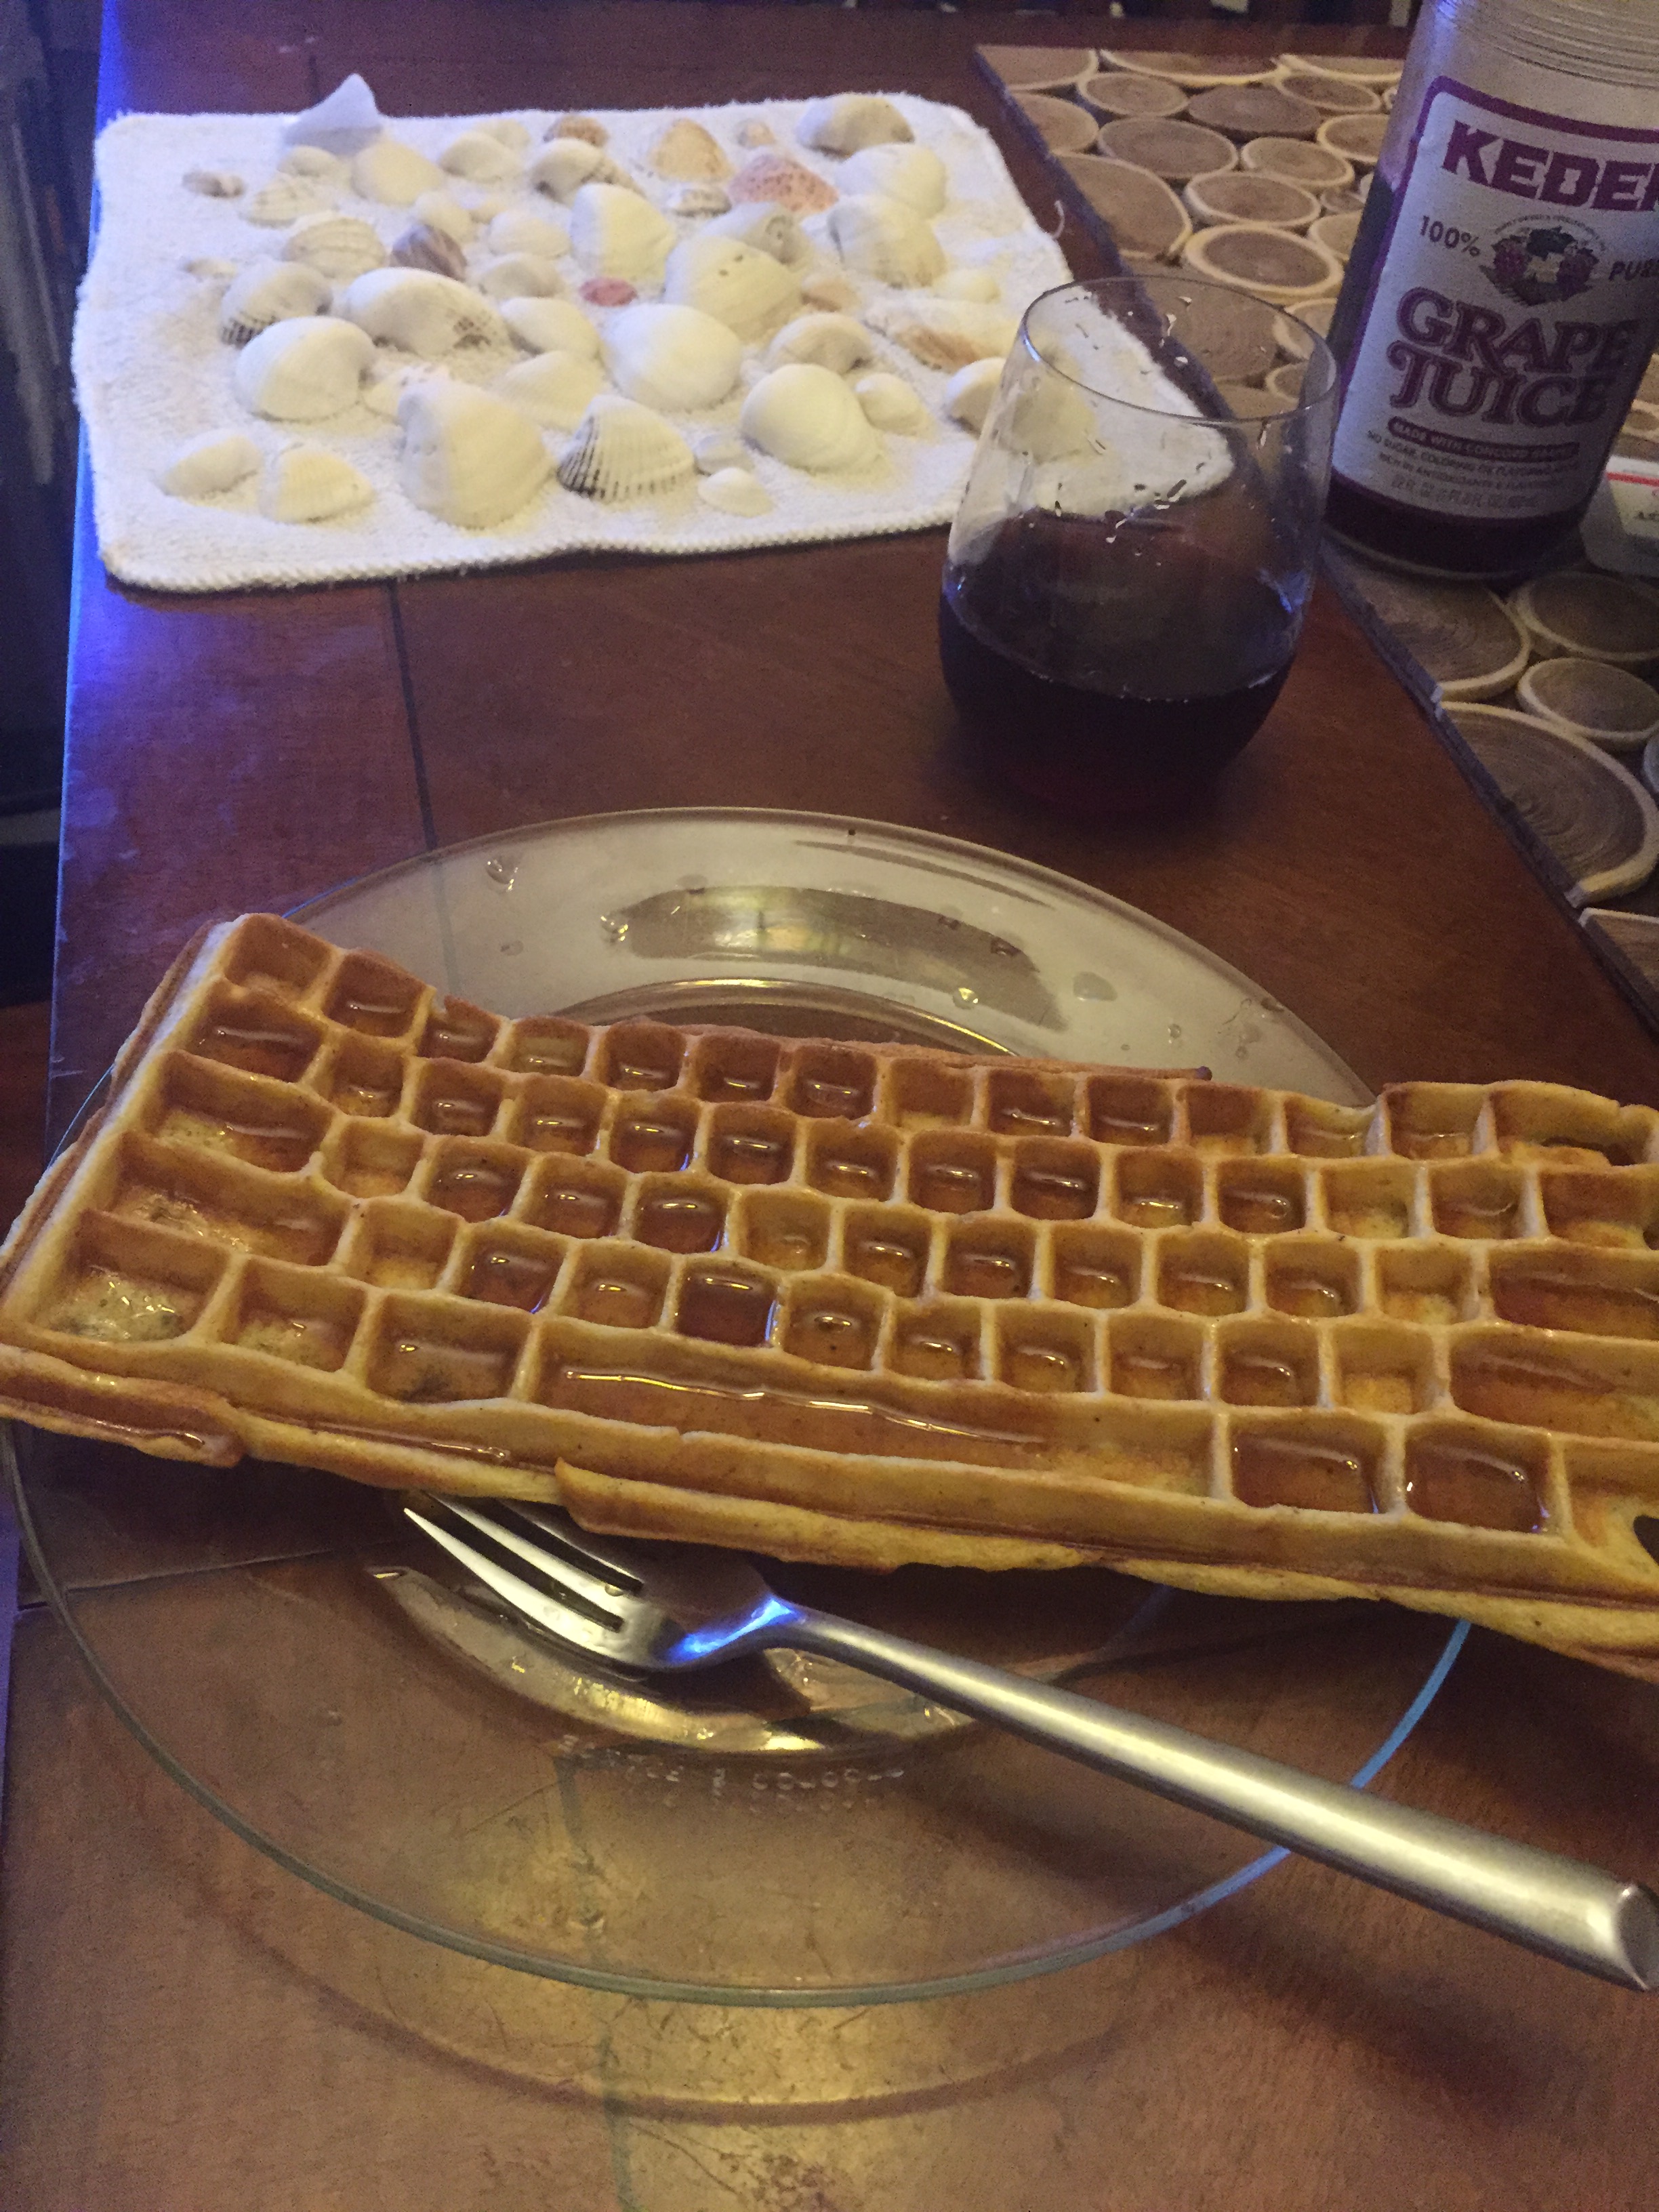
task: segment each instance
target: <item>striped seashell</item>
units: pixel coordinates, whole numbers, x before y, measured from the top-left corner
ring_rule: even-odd
[[[362,379],[374,359],[373,342],[355,323],[333,317],[313,316],[280,320],[251,339],[237,356],[232,380],[238,396],[253,412],[275,420],[320,420],[344,410],[357,400]]]
[[[259,488],[258,502],[261,513],[271,520],[291,524],[318,523],[367,504],[374,496],[373,488],[362,473],[341,457],[321,447],[294,445],[274,457],[267,467]]]
[[[276,322],[325,313],[331,301],[331,288],[325,277],[313,268],[282,260],[263,259],[249,264],[230,283],[220,304],[219,336],[227,343],[241,347]]]
[[[283,246],[283,259],[307,265],[333,283],[347,283],[372,269],[386,265],[386,251],[374,227],[358,217],[332,211],[306,218],[295,226]]]
[[[568,489],[605,503],[617,503],[670,490],[690,482],[696,473],[692,449],[675,427],[651,409],[623,398],[600,393],[591,403],[558,465],[558,479]]]

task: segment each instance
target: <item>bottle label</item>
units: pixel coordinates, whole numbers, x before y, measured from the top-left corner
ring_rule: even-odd
[[[1522,520],[1562,514],[1587,500],[1646,362],[1659,310],[1659,133],[1599,125],[1522,108],[1443,77],[1428,88],[1352,342],[1333,459],[1338,475],[1390,502],[1474,520]]]

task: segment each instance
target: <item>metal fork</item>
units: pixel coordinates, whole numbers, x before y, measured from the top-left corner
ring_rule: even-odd
[[[453,1498],[422,1498],[403,1508],[410,1520],[527,1621],[581,1654],[629,1669],[672,1674],[777,1647],[836,1658],[1099,1770],[1587,1972],[1638,1990],[1659,1987],[1659,1900],[1647,1888],[1574,1861],[1310,1776],[1249,1752],[781,1599],[741,1553],[592,1534],[556,1509],[505,1501],[488,1511]],[[533,1582],[459,1533],[457,1522],[535,1571]]]

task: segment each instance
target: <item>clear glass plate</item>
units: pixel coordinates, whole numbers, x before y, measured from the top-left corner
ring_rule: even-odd
[[[1280,1856],[1219,1826],[829,1664],[778,1655],[665,1689],[586,1668],[501,1615],[412,1532],[384,1495],[308,1471],[246,1462],[232,1474],[144,1461],[108,1447],[20,1431],[18,1497],[37,1571],[114,1706],[178,1780],[235,1830],[295,1873],[385,1920],[481,1959],[610,1990],[726,2004],[840,2007],[969,1991],[1093,1957],[1171,1927],[1257,1876]],[[1206,1065],[1235,1079],[1364,1102],[1358,1079],[1299,1022],[1216,957],[1135,910],[1046,871],[953,841],[830,817],[692,810],[556,823],[427,856],[313,902],[298,917],[340,943],[381,950],[448,990],[501,1012],[630,1013],[1146,1065]],[[996,1576],[912,1569],[885,1577],[778,1566],[785,1590],[1340,1778],[1369,1780],[1414,1726],[1451,1664],[1463,1627],[1369,1603],[1273,1605],[1202,1599],[1099,1571]]]

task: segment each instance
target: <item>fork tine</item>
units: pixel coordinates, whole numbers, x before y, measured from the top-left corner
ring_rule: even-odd
[[[618,1632],[603,1627],[590,1618],[562,1606],[541,1589],[490,1559],[464,1540],[409,1504],[404,1506],[404,1514],[440,1547],[468,1568],[507,1604],[561,1640],[581,1650],[607,1656]]]
[[[613,1619],[618,1591],[614,1583],[605,1582],[581,1565],[520,1535],[506,1522],[454,1498],[443,1499],[444,1509],[512,1553]],[[558,1526],[540,1522],[532,1515],[525,1515],[549,1535],[562,1537]]]
[[[635,1547],[626,1539],[602,1536],[580,1527],[559,1508],[517,1500],[505,1501],[514,1514],[535,1527],[593,1567],[600,1570],[634,1592],[646,1589],[645,1565]]]

